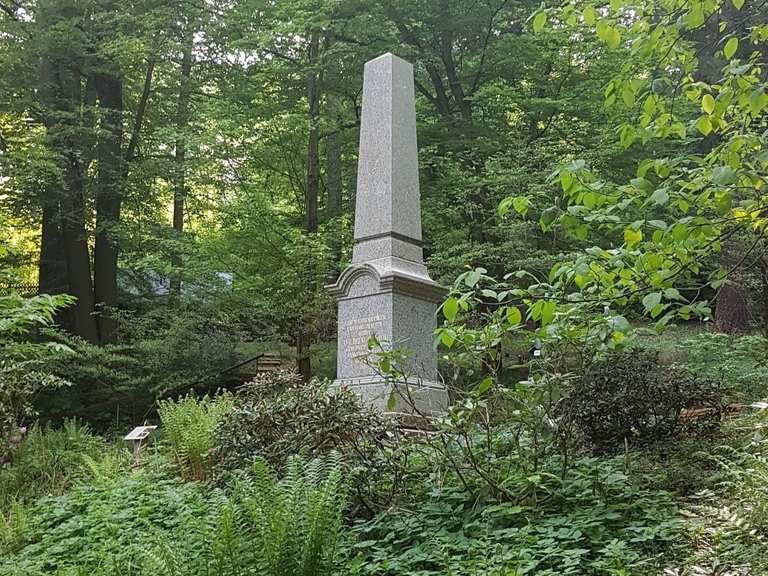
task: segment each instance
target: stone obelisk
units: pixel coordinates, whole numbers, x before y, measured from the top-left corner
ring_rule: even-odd
[[[436,415],[447,409],[447,392],[437,373],[437,357],[433,342],[437,307],[446,291],[430,278],[423,260],[413,68],[408,62],[388,53],[365,63],[358,167],[353,257],[352,262],[329,289],[338,301],[338,340],[337,383],[349,387],[369,403],[383,410],[412,414]],[[372,334],[385,346],[405,350],[409,354],[404,381],[388,381],[371,366],[368,343]]]

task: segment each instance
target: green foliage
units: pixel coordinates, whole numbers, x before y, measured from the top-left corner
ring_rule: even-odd
[[[207,392],[229,381],[221,372],[237,362],[236,350],[242,336],[239,322],[225,311],[212,309],[210,304],[193,306],[189,304],[156,308],[145,312],[140,317],[130,314],[120,315],[122,328],[116,343],[96,346],[78,338],[59,333],[49,334],[54,341],[65,345],[75,353],[77,361],[66,355],[59,355],[49,364],[54,373],[72,383],[67,389],[41,395],[36,405],[44,417],[59,420],[65,417],[75,415],[103,428],[113,425],[117,419],[140,421],[152,407],[156,398],[186,393],[190,391]]]
[[[257,463],[249,474],[243,475],[225,492],[218,489],[201,490],[202,485],[168,480],[143,470],[103,483],[79,486],[65,496],[41,499],[31,510],[26,531],[29,541],[22,549],[0,561],[0,574],[7,576],[55,573],[61,576],[73,574],[144,576],[158,575],[179,576],[235,576],[247,574],[270,576],[326,576],[330,574],[346,499],[339,456],[331,456],[308,463],[294,457],[287,466],[285,477],[278,482],[264,462]]]
[[[17,296],[0,296],[0,466],[19,442],[25,422],[35,415],[33,401],[43,390],[60,388],[68,383],[47,372],[47,361],[56,353],[70,352],[66,347],[54,344],[42,344],[31,341],[33,329],[51,326],[57,310],[72,303],[72,298],[65,296],[40,295],[32,298],[24,298]]]
[[[182,484],[142,471],[132,475],[124,475],[108,483],[79,485],[66,495],[41,499],[28,509],[27,544],[19,552],[0,561],[0,574],[4,575],[49,573],[58,569],[62,574],[79,568],[93,574],[137,573],[143,557],[142,550],[151,534],[164,532],[181,537],[186,531],[191,532],[184,549],[191,554],[202,545],[202,541],[190,542],[199,535],[190,530],[206,515],[207,508],[205,499],[193,484]]]
[[[388,436],[395,426],[378,411],[362,404],[358,396],[348,389],[334,389],[330,381],[314,380],[306,384],[296,372],[280,371],[275,373],[260,375],[237,391],[233,409],[220,423],[216,431],[216,473],[225,477],[233,470],[248,468],[253,462],[262,459],[277,469],[281,469],[293,453],[321,457],[332,452],[342,454],[345,468],[351,478],[356,496],[364,501],[367,506],[376,506],[389,495],[376,489],[391,475],[390,464],[384,454],[391,454]]]
[[[692,422],[697,423],[717,423],[723,414],[725,392],[719,382],[661,362],[658,354],[638,349],[632,349],[622,352],[615,352],[595,361],[570,393],[563,409],[596,450],[617,450],[626,442],[651,442],[672,436],[686,424],[682,412],[686,408],[704,409]]]
[[[686,338],[684,334],[678,334],[673,344],[673,359],[675,363],[699,373],[715,376],[726,383],[732,402],[751,402],[765,398],[768,394],[768,363],[766,363],[766,339],[761,336],[749,336],[735,337],[724,334],[710,333],[704,333]],[[665,345],[663,340],[659,345]]]
[[[542,496],[538,501],[500,502],[467,498],[466,493],[457,492],[449,485],[429,483],[424,499],[385,513],[368,522],[356,524],[353,531],[355,538],[344,548],[352,560],[349,574],[406,575],[477,574],[510,575],[534,574],[539,575],[648,574],[650,569],[648,557],[661,552],[678,537],[680,526],[670,494],[651,488],[653,478],[633,480],[625,474],[618,460],[582,459],[574,463],[569,476],[562,480],[558,475],[559,463],[549,461],[534,479],[512,474],[506,480],[510,486],[537,483]]]
[[[40,496],[48,494],[61,494],[67,490],[78,480],[88,477],[87,458],[99,458],[113,451],[108,449],[103,440],[93,435],[88,427],[75,420],[68,420],[59,428],[52,428],[39,425],[33,426],[23,437],[14,451],[10,462],[0,466],[0,514],[12,507],[14,502],[29,502]]]
[[[158,402],[158,413],[163,425],[163,429],[179,471],[186,479],[203,480],[210,476],[213,459],[213,452],[215,444],[215,429],[219,422],[232,411],[233,403],[232,396],[226,393],[214,397],[204,396],[200,398],[188,395],[178,400],[163,400]]]

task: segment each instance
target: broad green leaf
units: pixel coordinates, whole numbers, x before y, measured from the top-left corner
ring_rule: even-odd
[[[659,188],[651,195],[650,200],[654,202],[655,204],[659,205],[663,205],[667,203],[669,199],[669,195],[667,191],[663,188]]]
[[[542,10],[537,13],[534,17],[532,27],[534,32],[536,33],[540,32],[543,28],[547,20],[547,16],[546,12]]]
[[[585,24],[589,26],[593,25],[595,21],[596,17],[595,11],[593,7],[587,6],[582,13]]]
[[[522,315],[519,309],[515,306],[511,306],[506,309],[506,319],[509,324],[514,326],[520,324],[522,320]]]
[[[453,321],[456,316],[458,312],[458,302],[455,297],[450,297],[444,302],[443,307],[443,314],[448,321]]]
[[[731,1],[733,5],[737,10],[741,10],[745,0],[731,0]]]
[[[465,283],[468,287],[473,288],[477,283],[480,279],[482,273],[481,269],[475,269],[467,274],[465,278]]]
[[[624,229],[624,238],[625,242],[629,247],[641,241],[643,236],[641,231],[629,227]]]
[[[651,292],[642,299],[642,303],[646,311],[647,312],[651,312],[660,304],[662,296],[662,292]]]
[[[551,322],[554,317],[556,306],[555,302],[548,302],[550,301],[542,303],[541,314],[541,320],[542,326],[545,326],[551,323]]]
[[[706,113],[711,115],[715,108],[715,100],[711,95],[707,94],[702,98],[702,105],[701,103],[702,110]]]
[[[751,95],[749,100],[750,106],[750,112],[753,116],[757,116],[768,103],[768,95],[765,94],[762,89],[758,89],[753,91]]]
[[[519,215],[524,216],[527,212],[531,203],[528,197],[524,196],[517,196],[513,198],[512,203],[515,210]]]
[[[723,53],[726,59],[730,59],[736,52],[738,48],[739,42],[738,38],[732,36],[726,43],[723,49]]]
[[[387,401],[386,408],[387,412],[391,412],[394,410],[396,403],[397,398],[396,397],[396,390],[397,389],[393,388],[390,393]]]
[[[440,333],[440,342],[448,348],[451,348],[455,342],[456,338],[454,332],[449,330],[442,330]]]
[[[702,116],[697,119],[695,124],[696,128],[705,136],[709,135],[712,131],[712,125],[709,116]]]
[[[479,393],[483,393],[487,391],[491,388],[493,384],[493,380],[489,375],[482,379],[476,388]]]

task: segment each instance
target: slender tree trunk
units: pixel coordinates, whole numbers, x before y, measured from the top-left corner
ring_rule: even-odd
[[[94,252],[94,298],[99,314],[100,342],[112,342],[116,334],[117,323],[110,309],[116,308],[117,302],[118,241],[116,235],[119,224],[123,192],[123,182],[124,174],[122,150],[123,129],[122,125],[123,105],[123,88],[121,79],[115,75],[107,74],[98,74],[95,79],[101,111],[101,123],[97,150],[98,164],[96,199],[96,226]]]
[[[65,293],[68,289],[66,263],[61,225],[60,203],[61,191],[51,186],[40,199],[42,206],[42,215],[40,255],[39,262],[39,293],[56,294]],[[50,59],[46,58],[41,61],[39,74],[40,76],[39,91],[41,106],[43,113],[43,123],[48,131],[54,130],[54,108],[56,101],[57,88],[54,68]]]
[[[341,123],[336,98],[328,94],[329,113],[336,120],[336,125],[326,137],[326,154],[325,163],[326,185],[326,219],[332,222],[328,231],[331,254],[331,260],[328,280],[332,283],[336,280],[340,272],[342,252],[340,218],[342,211],[343,176],[342,171],[342,144]]]
[[[187,129],[188,129],[191,80],[191,71],[193,63],[193,51],[194,27],[190,21],[184,41],[180,77],[180,84],[176,115],[176,127],[177,133],[175,147],[174,164],[173,211],[172,224],[177,240],[181,241],[184,227],[184,219],[185,203],[187,194],[186,181]],[[178,295],[180,293],[182,260],[179,246],[172,252],[171,261],[174,271],[171,278],[171,292]]]
[[[317,233],[318,228],[318,204],[320,177],[319,136],[320,88],[319,76],[316,68],[319,50],[320,37],[318,32],[311,32],[308,52],[307,95],[308,102],[309,130],[305,188],[305,232],[310,235]],[[311,345],[313,338],[311,326],[311,318],[305,313],[299,323],[299,330],[296,338],[297,358],[297,368],[302,377],[307,382],[312,376],[311,358]],[[316,273],[315,264],[310,256],[306,261],[306,279],[307,277],[304,302],[309,303],[314,299],[314,280]]]
[[[307,75],[307,94],[310,126],[309,131],[305,194],[305,231],[312,234],[318,230],[318,203],[320,179],[319,139],[319,117],[320,101],[318,71],[313,68],[317,62],[319,47],[319,36],[318,32],[313,32],[310,39],[309,54],[309,71]]]

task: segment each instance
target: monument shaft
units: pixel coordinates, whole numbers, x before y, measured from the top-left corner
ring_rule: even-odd
[[[355,240],[352,263],[329,289],[339,302],[337,383],[351,388],[367,402],[384,409],[395,391],[395,412],[420,412],[426,414],[438,414],[447,408],[447,392],[439,379],[436,354],[433,344],[436,311],[445,291],[430,278],[423,260],[413,70],[412,64],[390,54],[386,54],[365,64],[355,219]],[[409,351],[406,381],[389,382],[370,365],[368,343],[371,335],[387,346]]]

